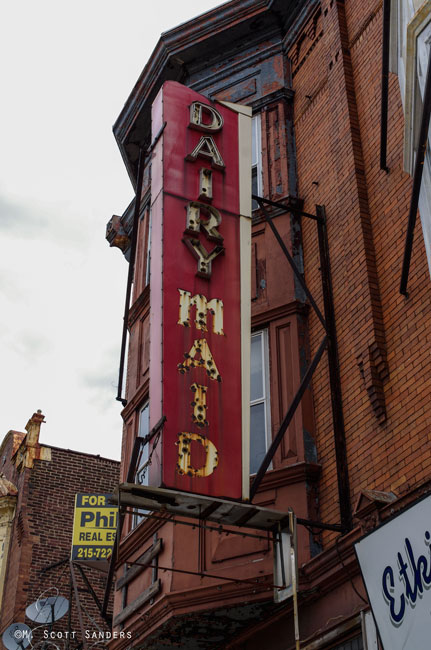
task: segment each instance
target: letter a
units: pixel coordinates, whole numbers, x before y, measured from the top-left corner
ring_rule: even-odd
[[[212,166],[217,169],[224,169],[225,165],[221,155],[215,143],[214,139],[210,136],[202,136],[199,142],[193,151],[185,157],[187,161],[195,162],[198,156],[199,156],[211,159]]]
[[[205,369],[208,376],[212,379],[221,382],[221,376],[218,371],[206,339],[196,339],[194,342],[192,347],[188,353],[184,353],[185,361],[182,363],[178,364],[178,369],[181,374],[190,371],[191,368],[201,368]],[[195,358],[200,355],[199,359]]]

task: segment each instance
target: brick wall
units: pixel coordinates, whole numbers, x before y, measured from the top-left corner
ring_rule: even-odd
[[[25,617],[25,608],[43,595],[44,597],[58,594],[70,599],[70,570],[68,562],[50,570],[44,571],[48,566],[69,558],[71,546],[75,492],[111,493],[118,483],[119,462],[99,457],[53,447],[51,451],[51,461],[35,460],[33,468],[18,473],[9,461],[3,471],[8,470],[19,490],[8,563],[0,627],[2,631],[13,622],[26,622],[32,629],[37,626]],[[83,615],[84,628],[92,632],[97,631],[97,626],[104,630],[109,629],[100,617],[94,600],[89,593],[79,570],[75,568]],[[90,568],[83,568],[99,599],[103,600],[106,573]],[[72,620],[71,629],[76,632],[76,639],[81,638],[75,595],[72,599]],[[67,615],[54,625],[53,631],[63,632],[67,630]],[[37,640],[43,632],[43,628],[35,632]]]
[[[398,292],[412,179],[402,170],[403,115],[397,77],[390,74],[388,162],[390,170],[388,175],[379,166],[382,2],[321,2],[315,18],[310,20],[289,53],[293,57],[302,41],[297,64],[293,66],[293,88],[295,92],[295,131],[297,150],[299,196],[305,199],[305,210],[314,211],[315,204],[324,204],[326,209],[340,362],[352,508],[362,488],[391,490],[400,495],[430,476],[431,455],[425,451],[430,439],[429,428],[431,409],[428,395],[430,387],[430,281],[419,220],[416,229],[409,288],[411,296],[407,300]],[[339,521],[338,500],[331,411],[326,360],[322,360],[313,380],[318,461],[322,464],[320,503],[322,521]],[[316,229],[314,223],[304,222],[304,252],[306,280],[313,293],[320,298],[320,278]],[[310,345],[315,352],[323,334],[317,319],[310,314]],[[313,40],[303,34],[313,34],[312,21],[317,24]]]

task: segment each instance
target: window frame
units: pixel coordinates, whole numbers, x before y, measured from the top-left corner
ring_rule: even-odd
[[[403,168],[410,175],[414,174],[415,159],[418,149],[418,140],[422,110],[422,98],[418,74],[418,45],[420,36],[431,24],[431,0],[391,0],[391,42],[390,47],[391,63],[390,70],[398,75],[404,114]],[[431,276],[431,157],[427,148],[424,164],[420,195],[418,204],[424,241],[430,274]]]
[[[251,162],[252,186],[252,194],[253,192],[253,182],[254,172],[256,171],[257,186],[256,191],[258,196],[263,196],[263,176],[262,153],[262,142],[261,119],[261,113],[257,113],[252,116],[252,158]],[[258,209],[258,203],[252,200],[252,210]]]
[[[411,0],[408,5],[404,4],[404,12],[400,8],[399,0],[393,0],[396,24],[392,29],[394,59],[396,51],[396,72],[399,78],[405,118],[404,129],[404,169],[412,176],[414,169],[414,163],[417,150],[417,144],[419,128],[419,119],[422,112],[421,97],[417,72],[418,52],[418,39],[431,22],[431,2],[426,2],[416,11],[415,3]]]
[[[150,204],[148,207],[148,216],[147,237],[146,258],[145,275],[144,288],[150,284],[151,268],[150,270],[151,264],[151,240],[152,218],[152,212]]]
[[[149,449],[150,445],[149,440],[145,445],[141,445],[137,458],[136,467],[134,478],[134,482],[139,485],[149,485]],[[145,437],[149,432],[149,400],[147,399],[139,409],[137,437]],[[144,519],[146,519],[147,510],[134,509],[132,520],[132,529],[136,528]],[[146,410],[148,414],[146,421],[146,431],[142,432],[142,413]],[[144,470],[144,482],[138,481],[138,474]],[[143,462],[140,461],[144,455],[145,457]]]
[[[250,394],[250,435],[251,433],[252,407],[260,404],[264,404],[264,416],[265,430],[264,434],[265,450],[266,454],[272,441],[271,422],[270,378],[269,357],[269,334],[267,328],[261,328],[251,333],[250,346],[253,338],[261,337],[261,349],[262,371],[262,381],[263,393],[262,397],[252,399]],[[256,472],[251,470],[252,462],[252,441],[250,436],[250,474],[254,476]],[[268,468],[272,470],[272,463]],[[251,371],[250,373],[250,385],[251,383]]]

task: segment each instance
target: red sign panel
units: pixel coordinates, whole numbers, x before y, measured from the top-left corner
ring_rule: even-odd
[[[165,82],[153,105],[153,139],[164,129],[153,151],[152,174],[150,401],[150,426],[154,426],[161,416],[166,416],[162,437],[152,461],[149,480],[153,484],[194,493],[235,498],[247,498],[248,472],[248,392],[249,388],[248,353],[250,338],[249,305],[250,268],[249,264],[251,191],[250,184],[250,115],[245,107],[210,102],[207,98],[175,82]]]

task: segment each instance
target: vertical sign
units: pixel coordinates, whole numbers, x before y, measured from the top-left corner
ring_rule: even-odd
[[[251,109],[243,106],[213,101],[175,82],[165,82],[154,102],[152,112],[152,130],[153,140],[163,130],[153,150],[151,207],[152,211],[150,325],[150,428],[164,415],[166,420],[160,442],[153,455],[150,476],[150,484],[201,494],[234,498],[248,498],[249,470],[250,258],[251,232]]]

